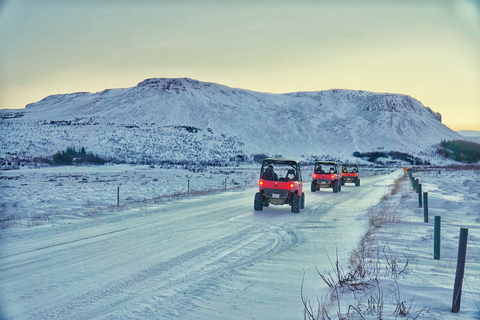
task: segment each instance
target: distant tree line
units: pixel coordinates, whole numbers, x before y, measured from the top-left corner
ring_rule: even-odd
[[[354,151],[353,156],[360,158],[365,159],[370,162],[374,163],[380,158],[389,158],[394,160],[398,160],[407,162],[413,165],[430,165],[431,163],[427,160],[423,160],[419,158],[406,153],[395,151],[386,152],[382,151],[365,152],[365,153]]]
[[[448,141],[442,140],[440,147],[436,152],[446,158],[454,160],[458,162],[471,163],[475,163],[480,161],[480,144],[473,142],[462,140],[458,140]]]
[[[263,154],[253,154],[253,161],[261,164],[264,159],[269,158],[282,158],[283,156],[279,154],[271,155],[265,154],[261,153]]]
[[[53,163],[56,165],[61,165],[84,164],[103,164],[107,162],[107,161],[97,156],[92,153],[87,153],[83,146],[78,152],[74,147],[69,147],[64,151],[59,151],[53,155]]]
[[[262,163],[263,159],[265,159],[269,157],[267,154],[254,154],[253,157],[253,161],[257,163]]]

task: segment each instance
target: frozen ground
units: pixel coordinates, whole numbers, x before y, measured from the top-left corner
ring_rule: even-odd
[[[345,315],[349,314],[356,319],[397,319],[401,318],[436,319],[480,319],[480,171],[447,171],[443,169],[413,173],[422,185],[422,192],[428,192],[429,221],[424,223],[424,208],[419,206],[419,199],[408,178],[403,179],[397,189],[377,205],[369,208],[370,224],[370,233],[353,252],[364,255],[364,270],[366,274],[363,278],[357,277],[348,285],[341,287],[337,282],[336,291],[332,290],[329,296],[331,302],[320,305],[330,307],[329,316]],[[460,313],[451,313],[453,298],[453,291],[457,262],[460,228],[469,228],[465,271],[462,292]],[[434,216],[441,216],[441,231],[440,260],[434,260]],[[332,266],[329,271],[318,270],[328,277],[334,274]],[[346,274],[353,269],[344,265],[341,269]],[[357,286],[357,291],[350,288],[360,283],[359,278],[367,284]],[[348,306],[353,306],[363,314],[358,312]],[[399,309],[406,312],[403,316]]]
[[[34,169],[25,168],[0,172],[0,203],[2,207],[0,219],[13,218],[8,224],[40,224],[46,221],[56,221],[60,219],[70,219],[75,217],[94,216],[100,214],[103,209],[117,205],[117,190],[119,186],[119,205],[130,204],[148,199],[163,198],[178,194],[197,193],[201,191],[229,189],[253,184],[259,169],[255,167],[237,167],[227,168],[223,167],[195,168],[188,170],[178,167],[167,168],[136,165],[106,165],[104,166],[65,166]]]
[[[393,197],[391,205],[396,212],[399,221],[377,231],[375,237],[382,243],[388,244],[398,254],[405,254],[409,259],[409,271],[406,276],[399,280],[401,295],[410,298],[413,305],[419,306],[423,303],[429,311],[423,318],[442,319],[480,319],[480,171],[453,171],[435,170],[427,172],[419,172],[414,174],[422,184],[422,191],[428,193],[429,223],[424,222],[424,209],[419,207],[418,194],[408,190],[411,185],[407,180],[401,192]],[[461,311],[458,315],[450,313],[453,296],[453,287],[457,263],[460,228],[469,228],[465,273],[462,292]],[[441,216],[441,260],[433,260],[434,216]]]
[[[395,194],[388,197],[396,180],[404,174],[400,171],[362,178],[362,187],[344,186],[338,195],[326,190],[312,194],[306,185],[306,208],[299,214],[291,214],[288,206],[270,207],[261,212],[253,212],[253,196],[258,168],[225,168],[201,172],[143,167],[107,166],[97,167],[25,169],[1,173],[1,190],[2,214],[15,216],[0,233],[0,314],[6,319],[304,319],[301,292],[315,306],[318,298],[334,319],[338,312],[345,316],[350,304],[364,308],[363,318],[378,319],[380,314],[368,313],[369,297],[381,296],[383,302],[382,319],[393,319],[397,292],[410,312],[408,316],[423,319],[480,319],[480,176],[478,171],[438,172],[415,173],[429,194],[430,215],[442,215],[441,260],[433,260],[433,216],[428,224],[423,222],[423,209],[418,208],[418,197],[406,179]],[[331,290],[317,273],[329,274],[338,250],[340,263],[347,269],[352,252],[358,252],[363,243],[373,255],[380,256],[380,286],[343,294],[330,301]],[[458,314],[450,313],[460,227],[470,228],[461,310]],[[187,197],[166,197],[186,190],[188,178],[193,190],[224,189],[226,177],[228,190]],[[386,247],[392,262],[395,257],[399,269],[409,261],[404,271],[393,278],[384,261]],[[373,228],[370,219],[386,212],[389,216]],[[121,208],[116,208],[116,190],[120,184]],[[158,198],[154,201],[141,201],[147,198]]]

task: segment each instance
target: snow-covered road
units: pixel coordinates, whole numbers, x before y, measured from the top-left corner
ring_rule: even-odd
[[[330,189],[311,194],[307,182],[304,187],[306,195],[305,209],[299,214],[292,214],[288,206],[269,207],[260,212],[253,211],[254,188],[193,197],[160,203],[136,204],[95,217],[28,228],[11,228],[2,230],[0,260],[0,312],[7,319],[278,319],[303,319],[303,307],[299,292],[304,278],[303,292],[311,297],[329,291],[315,270],[331,270],[329,256],[334,262],[337,248],[341,259],[346,260],[368,228],[367,209],[379,202],[402,172],[398,171],[390,174],[363,178],[361,188],[348,184],[336,195]]]

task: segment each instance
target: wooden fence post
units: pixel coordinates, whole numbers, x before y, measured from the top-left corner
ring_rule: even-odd
[[[460,235],[458,251],[457,266],[454,287],[452,307],[452,312],[457,313],[460,309],[461,296],[462,286],[464,274],[466,255],[467,242],[468,234],[468,229],[464,228],[460,228]]]
[[[116,206],[119,207],[119,192],[120,186],[118,186],[117,189],[117,201]]]
[[[423,198],[424,214],[424,222],[428,223],[428,192],[424,192],[423,194]]]
[[[439,260],[440,260],[440,244],[441,224],[441,217],[439,216],[435,216],[434,219],[434,259]]]
[[[418,198],[419,208],[423,207],[422,206],[422,184],[418,184],[418,191],[417,189],[418,194]]]
[[[187,196],[189,196],[190,190],[190,181],[188,178],[187,183]]]

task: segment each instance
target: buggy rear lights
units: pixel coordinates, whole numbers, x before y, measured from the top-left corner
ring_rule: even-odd
[[[333,173],[331,176],[331,179],[335,178],[334,177]]]
[[[292,190],[294,188],[294,184],[292,183],[291,182],[289,186]]]
[[[316,179],[317,178],[317,174],[313,174],[313,178]]]
[[[259,186],[263,186],[264,182],[265,181],[261,180],[259,182]]]

